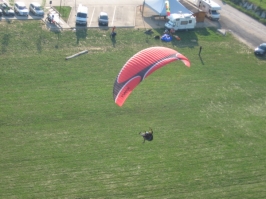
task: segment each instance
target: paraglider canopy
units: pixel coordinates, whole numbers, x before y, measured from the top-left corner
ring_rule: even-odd
[[[169,48],[163,47],[150,47],[139,52],[129,59],[120,71],[115,81],[113,89],[113,94],[114,100],[117,105],[122,106],[127,98],[137,85],[148,76],[158,69],[174,61],[180,60],[188,67],[190,67],[190,61],[186,57],[175,50]]]

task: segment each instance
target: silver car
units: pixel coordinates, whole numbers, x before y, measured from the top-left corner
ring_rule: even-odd
[[[26,7],[26,6],[24,2],[16,2],[14,6],[14,10],[17,15],[26,16],[28,16],[29,12],[27,8]]]
[[[39,16],[44,16],[44,11],[40,4],[37,2],[34,2],[30,3],[29,7],[29,11],[34,15]]]
[[[104,12],[100,12],[99,19],[98,17],[98,21],[99,27],[100,25],[104,25],[108,26],[108,22],[109,22],[108,18],[108,14]]]

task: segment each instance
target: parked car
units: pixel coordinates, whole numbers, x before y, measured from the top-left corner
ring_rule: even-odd
[[[108,14],[104,12],[100,12],[100,14],[98,20],[98,24],[100,25],[104,25],[108,26]]]
[[[255,47],[254,53],[257,55],[265,55],[266,53],[266,43],[264,43],[260,44],[256,49]]]
[[[17,15],[26,16],[28,16],[29,12],[29,11],[26,6],[24,2],[16,2],[14,6],[14,10]]]
[[[0,8],[2,11],[3,15],[8,16],[14,16],[15,14],[14,15],[14,11],[5,1],[4,3],[0,3]]]
[[[30,3],[29,7],[29,11],[34,15],[39,16],[44,16],[44,11],[40,4],[37,2],[34,2]]]
[[[83,4],[79,4],[78,11],[77,9],[76,21],[76,25],[83,25],[87,26],[88,10],[88,8],[87,7],[82,5]]]

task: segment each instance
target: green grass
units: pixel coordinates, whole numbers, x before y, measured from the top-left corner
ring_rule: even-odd
[[[266,122],[266,62],[265,58],[256,58],[253,54],[253,50],[234,39],[231,35],[221,36],[213,29],[197,29],[193,31],[177,33],[181,40],[170,43],[163,43],[145,35],[142,30],[126,29],[117,29],[117,39],[112,42],[109,37],[110,30],[65,31],[55,33],[42,29],[42,24],[37,21],[22,22],[13,20],[11,23],[0,22],[0,147],[0,198],[163,198],[266,198],[266,188]],[[121,68],[128,59],[137,52],[151,46],[164,46],[176,49],[190,59],[192,68],[187,68],[180,62],[171,63],[150,76],[133,91],[123,107],[119,107],[113,102],[112,89],[115,78]],[[142,144],[142,138],[138,135],[139,131],[148,130],[149,126],[153,128],[155,137],[153,141]],[[90,53],[65,61],[66,57],[86,49]],[[199,45],[203,46],[201,59],[198,55]],[[164,30],[155,30],[157,35]]]
[[[260,8],[256,8],[262,10],[266,10],[266,1],[264,0],[246,0],[248,1],[244,1],[241,3],[247,2],[252,3],[252,4],[257,6]],[[229,2],[239,5],[239,3],[242,1],[240,0],[223,0],[228,3]]]
[[[266,10],[266,1],[264,0],[249,0],[249,2],[253,3],[255,5],[259,6],[261,9]]]
[[[69,6],[54,6],[54,8],[60,13],[60,17],[61,16],[63,20],[67,22],[69,16],[71,11],[71,7]]]

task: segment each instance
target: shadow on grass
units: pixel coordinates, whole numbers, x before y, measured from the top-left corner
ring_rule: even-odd
[[[154,38],[153,34],[154,36],[154,31],[153,33],[152,29],[150,29],[145,31],[144,32],[145,36],[146,34],[146,40],[145,38],[146,43],[149,43],[149,39],[150,39]]]
[[[169,34],[173,37],[171,41],[167,42],[161,40],[161,37],[165,34],[166,30],[164,28],[152,29],[153,30],[153,34],[146,34],[144,38],[146,43],[152,43],[152,39],[162,43],[168,44],[170,43],[171,44],[173,48],[189,48],[197,50],[200,44],[199,45],[199,40],[201,40],[201,38],[208,38],[210,42],[220,40],[220,41],[224,40],[217,34],[217,28],[212,28],[214,27],[208,28],[210,27],[206,28],[198,28],[191,30],[180,30],[173,33],[172,34],[168,33]],[[146,32],[144,31],[143,35]]]
[[[199,28],[197,29],[196,30],[198,35],[204,36],[208,37],[207,36],[213,35],[210,33],[210,31],[215,32],[217,32],[217,29],[215,28]]]
[[[7,50],[7,48],[9,44],[10,39],[10,35],[8,29],[8,24],[12,23],[11,22],[11,20],[7,20],[6,22],[7,22],[6,30],[4,34],[3,35],[2,40],[1,42],[2,46],[1,50],[2,54],[6,52]]]
[[[84,28],[76,28],[76,39],[77,39],[76,43],[79,44],[80,39],[85,39],[87,36],[87,27],[82,27]]]
[[[173,38],[172,39],[169,43],[171,43],[173,47],[184,48],[188,48],[186,47],[193,48],[196,46],[199,46],[198,41],[197,35],[195,31],[193,30],[181,30],[179,31],[174,32],[176,33],[171,34]],[[164,33],[165,35],[165,29],[157,29],[157,32],[160,34],[155,36],[159,36],[161,37]],[[178,39],[173,36],[176,36],[180,39]]]
[[[2,50],[1,48],[2,54],[6,52],[7,50],[7,48],[9,44],[10,37],[9,33],[5,33],[2,38],[2,43],[1,41],[2,45]]]
[[[201,61],[202,65],[204,65],[204,62],[200,54],[199,57]]]
[[[60,37],[60,33],[62,32],[58,31],[53,32],[57,35],[57,41],[55,45],[55,48],[58,49],[59,47]]]
[[[37,50],[40,54],[42,51],[42,41],[43,37],[42,36],[42,31],[37,39],[36,44]]]
[[[266,54],[262,55],[253,55],[256,56],[257,59],[262,60],[266,60]]]

